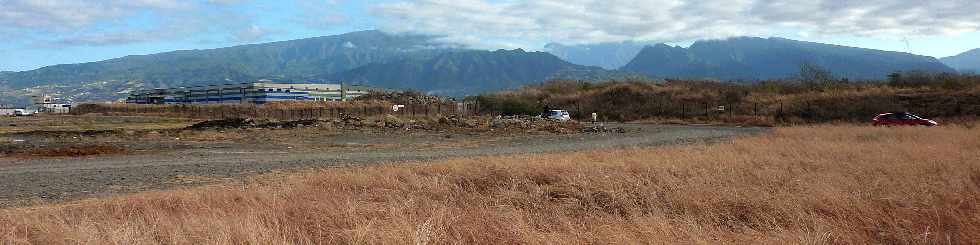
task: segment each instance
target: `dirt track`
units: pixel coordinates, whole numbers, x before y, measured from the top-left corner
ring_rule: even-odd
[[[212,148],[175,150],[163,153],[75,158],[20,160],[0,159],[0,206],[14,206],[42,202],[54,202],[96,196],[206,184],[232,180],[238,177],[279,171],[366,164],[388,163],[489,155],[517,154],[574,151],[611,148],[654,146],[716,140],[735,136],[768,132],[763,128],[737,128],[733,127],[624,124],[614,126],[627,128],[628,133],[498,136],[429,133],[389,134],[358,132],[347,132],[323,138],[323,142],[331,142],[328,147],[296,149],[283,144],[217,145]]]

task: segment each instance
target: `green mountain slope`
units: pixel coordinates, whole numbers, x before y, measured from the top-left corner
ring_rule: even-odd
[[[257,78],[300,77],[316,74],[341,72],[370,63],[382,63],[407,55],[421,55],[441,49],[427,36],[391,35],[376,31],[364,31],[340,35],[207,50],[187,50],[148,55],[131,56],[91,63],[50,66],[31,71],[9,74],[5,77],[14,87],[33,86],[60,83],[75,83],[105,80],[137,80],[174,85],[185,85],[191,83],[207,82],[246,81]]]
[[[400,89],[415,89],[437,94],[450,95],[469,95],[489,91],[518,88],[524,85],[538,83],[552,79],[575,79],[596,80],[621,77],[625,74],[594,67],[576,65],[562,60],[552,54],[541,52],[528,52],[518,49],[516,50],[479,51],[461,51],[445,53],[430,59],[407,59],[386,64],[372,64],[346,72],[329,76],[329,79],[346,81],[380,87]]]
[[[888,74],[897,71],[955,72],[934,58],[904,53],[798,41],[779,38],[760,38],[742,37],[723,40],[701,41],[694,43],[690,48],[674,47],[661,44],[644,48],[623,70],[636,72],[655,77],[733,80],[758,80],[791,78],[798,75],[802,63],[809,62],[827,68],[838,77],[861,80],[884,80]]]
[[[286,82],[303,81],[316,75],[342,72],[369,64],[384,63],[409,57],[420,58],[431,57],[455,48],[433,41],[431,36],[389,34],[378,31],[364,31],[340,35],[206,50],[186,50],[147,55],[130,56],[96,62],[50,66],[30,71],[0,74],[0,85],[12,89],[33,89],[37,93],[47,93],[58,94],[72,100],[111,100],[120,98],[125,90],[146,87],[172,87],[254,81],[260,79],[269,79]],[[94,89],[83,97],[65,92],[101,83],[126,84],[132,87],[117,91],[109,91],[105,88]]]
[[[960,71],[967,72],[980,73],[980,48],[962,53],[958,55],[944,58],[940,59],[943,63],[951,67]]]

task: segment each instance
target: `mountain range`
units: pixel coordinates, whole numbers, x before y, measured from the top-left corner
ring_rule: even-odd
[[[941,59],[942,62],[951,67],[960,71],[965,72],[980,73],[980,48],[962,53],[958,55],[944,58]]]
[[[422,57],[454,49],[443,44],[432,42],[432,37],[416,35],[391,35],[376,31],[364,31],[340,35],[206,50],[187,50],[148,55],[130,56],[97,62],[51,66],[29,71],[8,74],[4,77],[15,87],[33,86],[66,83],[70,84],[97,81],[130,80],[143,81],[162,87],[246,81],[262,78],[294,79],[322,73],[342,72],[368,64],[383,63],[407,57]]]
[[[835,77],[856,80],[882,80],[889,74],[897,71],[956,72],[935,58],[905,53],[859,48],[775,38],[738,37],[721,40],[698,41],[686,48],[661,44],[644,48],[623,70],[636,72],[658,78],[741,80],[764,80],[792,78],[798,75],[802,64],[807,63],[818,65],[832,72]]]
[[[371,64],[338,74],[327,75],[327,80],[366,84],[379,87],[398,89],[414,89],[436,94],[461,95],[517,88],[526,85],[553,79],[582,79],[597,80],[618,77],[618,72],[605,70],[601,68],[572,64],[549,53],[541,52],[527,52],[521,49],[511,50],[483,51],[473,50],[446,52],[431,58],[410,58],[383,64]]]
[[[147,55],[129,56],[97,62],[51,66],[29,71],[0,73],[0,103],[11,103],[11,99],[22,102],[29,96],[44,93],[74,101],[101,101],[122,99],[133,89],[248,82],[264,79],[285,83],[316,82],[343,82],[395,89],[412,89],[434,94],[460,96],[513,88],[553,79],[598,80],[644,76],[655,78],[682,78],[730,80],[791,79],[798,74],[802,63],[809,62],[826,68],[841,78],[883,80],[890,72],[914,70],[951,73],[953,69],[934,58],[910,54],[798,41],[779,38],[755,38],[745,37],[696,42],[688,48],[657,44],[653,45],[631,42],[579,45],[548,44],[545,52],[529,52],[522,50],[475,50],[442,42],[435,36],[387,33],[379,31],[363,31],[338,35],[206,50],[186,50]],[[951,58],[943,61],[960,62]]]
[[[131,56],[96,62],[51,66],[29,71],[0,74],[0,90],[4,93],[0,101],[18,98],[21,103],[30,95],[51,94],[73,101],[98,101],[123,99],[132,90],[146,88],[164,88],[201,85],[248,82],[263,79],[286,83],[315,82],[345,82],[386,88],[419,90],[437,94],[458,96],[503,89],[513,89],[528,84],[559,78],[599,80],[616,77],[620,72],[569,63],[549,53],[518,50],[487,51],[466,49],[437,41],[437,37],[407,34],[391,34],[378,31],[363,31],[340,35],[206,50],[189,50],[147,55]]]

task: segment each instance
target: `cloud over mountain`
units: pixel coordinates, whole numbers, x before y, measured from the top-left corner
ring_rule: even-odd
[[[476,46],[500,46],[497,40],[524,40],[541,43],[550,41],[570,44],[612,42],[631,40],[672,42],[746,35],[766,35],[790,29],[802,36],[819,35],[893,36],[955,35],[980,30],[980,16],[974,13],[980,6],[980,1],[964,0],[943,0],[926,2],[905,0],[878,0],[856,1],[822,0],[710,0],[692,1],[660,0],[551,0],[517,1],[463,0],[454,1],[436,0],[415,0],[380,4],[374,11],[388,22],[386,28],[395,31],[410,31],[446,35],[452,40],[467,42]]]

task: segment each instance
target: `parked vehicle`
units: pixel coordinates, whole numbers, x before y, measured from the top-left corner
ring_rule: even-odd
[[[562,121],[567,121],[571,120],[570,117],[569,113],[565,110],[549,110],[545,118],[553,120]]]
[[[13,115],[16,116],[32,116],[33,114],[32,112],[28,111],[25,109],[15,109]]]
[[[873,119],[873,126],[925,126],[929,127],[938,126],[938,123],[936,121],[924,118],[914,114],[906,112],[891,112],[880,114]]]

